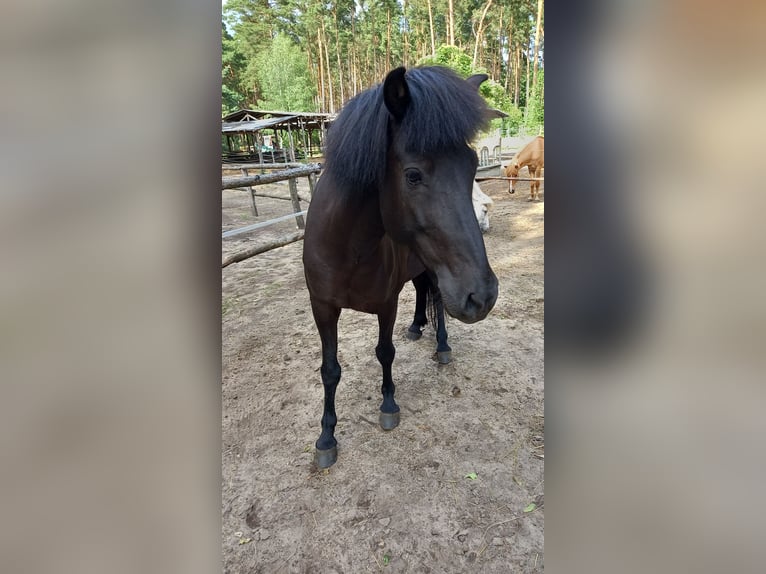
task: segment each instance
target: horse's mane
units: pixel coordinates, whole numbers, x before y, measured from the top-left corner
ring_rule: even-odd
[[[489,119],[486,103],[475,88],[447,68],[439,67],[410,68],[405,75],[411,100],[398,131],[408,153],[431,154],[459,147],[471,141],[479,130],[485,126]],[[348,197],[373,192],[383,183],[386,167],[386,156],[389,144],[389,122],[391,117],[384,103],[382,84],[378,84],[349,100],[328,131],[325,149],[325,171],[330,172],[340,191]]]

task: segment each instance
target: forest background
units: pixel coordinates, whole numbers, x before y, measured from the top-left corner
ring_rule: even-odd
[[[543,0],[224,0],[222,7],[222,114],[242,108],[335,113],[351,97],[381,81],[389,70],[398,66],[436,64],[448,66],[464,77],[474,73],[487,73],[491,79],[482,85],[481,92],[490,105],[507,113],[508,118],[494,122],[507,135],[533,132],[542,134],[544,123],[544,27]]]

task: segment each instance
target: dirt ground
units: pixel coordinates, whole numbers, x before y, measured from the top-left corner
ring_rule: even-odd
[[[489,260],[501,284],[496,306],[484,321],[468,326],[450,318],[447,324],[453,361],[441,366],[434,360],[435,338],[429,327],[417,343],[404,338],[414,311],[414,289],[409,283],[402,292],[394,337],[397,352],[393,369],[397,401],[402,410],[401,426],[387,433],[378,427],[381,371],[374,352],[377,336],[377,317],[344,309],[339,324],[339,360],[343,373],[336,397],[338,462],[325,472],[313,467],[314,441],[319,437],[323,391],[320,378],[320,345],[311,312],[302,270],[300,241],[223,269],[222,478],[222,536],[224,573],[276,573],[453,572],[522,573],[543,572],[544,465],[543,368],[543,291],[544,201],[529,202],[528,182],[520,183],[516,195],[508,195],[505,182],[493,181],[480,184],[494,202],[485,239]],[[223,195],[223,230],[290,213],[290,202],[258,197],[259,219],[252,218],[248,193],[228,189]],[[256,241],[295,230],[294,222],[284,222],[252,235],[224,240],[224,255]],[[258,188],[286,196],[286,182]],[[308,196],[305,178],[298,187]]]

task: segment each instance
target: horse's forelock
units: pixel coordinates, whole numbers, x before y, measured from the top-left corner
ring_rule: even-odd
[[[447,68],[439,67],[427,67],[409,69],[406,76],[410,92],[411,103],[400,127],[400,133],[404,140],[406,149],[411,152],[424,154],[435,153],[442,149],[453,149],[467,144],[472,141],[479,130],[486,127],[489,117],[486,102],[474,87]]]
[[[432,154],[444,149],[452,149],[467,145],[489,120],[487,105],[475,88],[447,68],[439,67],[410,68],[405,75],[412,100],[397,131],[409,153]],[[341,191],[348,196],[362,194],[376,189],[382,184],[385,174],[390,115],[383,102],[382,83],[361,93],[348,101],[328,132],[325,148],[325,169],[331,172]]]

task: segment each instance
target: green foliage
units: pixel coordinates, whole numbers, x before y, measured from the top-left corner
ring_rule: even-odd
[[[544,127],[544,69],[538,69],[537,84],[530,95],[530,100],[526,109],[526,114],[525,123],[526,127],[538,130]]]
[[[222,16],[227,30],[231,32],[230,36],[232,49],[242,55],[243,64],[238,74],[238,87],[228,86],[241,96],[240,107],[255,107],[257,100],[261,94],[257,76],[257,56],[265,50],[271,42],[275,22],[274,13],[268,0],[228,0],[222,7]]]
[[[245,91],[242,85],[242,77],[247,64],[246,56],[239,50],[237,44],[227,30],[226,25],[222,22],[222,115],[229,113],[243,106],[245,101]]]
[[[418,65],[440,65],[450,68],[464,78],[478,72],[472,71],[472,59],[464,51],[457,47],[443,44],[437,50],[435,55],[425,57],[418,61]]]
[[[269,48],[257,57],[257,77],[263,97],[257,101],[257,106],[263,109],[286,111],[315,111],[314,97],[315,93],[309,74],[306,57],[301,48],[296,45],[284,34],[277,34]]]
[[[510,115],[506,118],[503,118],[502,123],[503,135],[512,135],[518,133],[518,128],[523,124],[523,112],[513,104],[511,104],[510,109],[505,109],[504,111]]]
[[[508,117],[501,120],[493,120],[492,127],[502,127],[504,134],[516,133],[523,120],[523,115],[520,109],[515,106],[510,96],[503,86],[492,79],[488,79],[480,87],[480,92],[489,106],[507,113]],[[441,65],[449,68],[465,78],[471,75],[486,72],[483,68],[472,68],[472,59],[462,50],[455,46],[441,45],[434,56],[429,56],[418,61],[418,65]]]
[[[388,70],[399,65],[444,65],[454,70],[462,77],[488,71],[499,84],[486,81],[480,90],[490,105],[507,113],[510,117],[492,123],[514,132],[522,122],[542,129],[544,117],[543,91],[527,94],[526,81],[530,58],[518,58],[518,76],[514,78],[511,63],[517,63],[518,49],[528,52],[535,33],[537,3],[519,0],[495,0],[486,13],[478,43],[479,20],[485,12],[486,0],[454,0],[455,45],[448,45],[447,0],[431,0],[435,53],[425,57],[431,51],[432,35],[428,3],[412,0],[228,0],[222,6],[222,112],[228,112],[239,107],[268,107],[336,110],[350,97],[382,80]],[[285,65],[280,67],[277,40],[280,35],[291,40],[291,44],[298,47],[300,59],[291,52]],[[280,78],[296,84],[293,90],[280,86]],[[519,118],[521,113],[510,101],[515,97],[524,113],[524,121]],[[298,58],[302,65],[297,75],[291,77]],[[273,71],[264,73],[264,64]],[[540,57],[544,40],[541,36]]]
[[[489,79],[481,85],[480,92],[487,101],[489,106],[502,111],[509,115],[501,120],[494,120],[492,123],[493,127],[501,127],[505,135],[516,133],[523,120],[523,114],[521,110],[514,105],[510,96],[502,85],[491,79]]]

